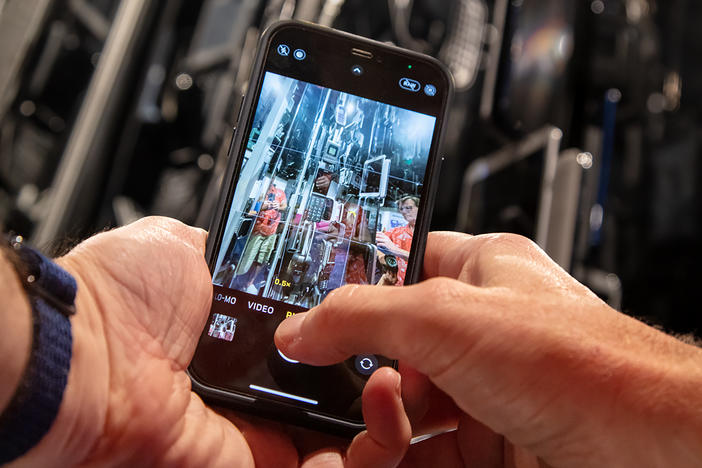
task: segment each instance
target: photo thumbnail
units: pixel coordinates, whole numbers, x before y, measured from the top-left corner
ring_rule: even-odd
[[[233,340],[236,328],[237,319],[226,315],[214,313],[212,317],[212,320],[208,330],[208,335],[212,337],[230,342]]]

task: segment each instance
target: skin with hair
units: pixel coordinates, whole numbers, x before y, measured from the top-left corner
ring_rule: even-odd
[[[264,466],[287,467],[396,466],[408,446],[411,428],[402,407],[399,373],[386,367],[373,374],[363,393],[363,410],[368,429],[350,442],[234,414],[224,410],[214,411],[192,392],[190,381],[185,372],[209,314],[212,290],[210,274],[204,258],[206,232],[166,218],[146,218],[128,226],[94,236],[57,261],[78,281],[77,313],[71,320],[74,339],[70,374],[59,413],[49,433],[31,451],[10,466],[172,466],[243,467]],[[0,312],[0,358],[4,362],[22,362],[29,354],[27,330],[30,312],[4,259],[0,257],[0,286],[6,306]],[[18,378],[0,381],[0,396],[14,392]],[[4,345],[10,341],[16,345],[11,348]]]
[[[402,464],[406,467],[437,466],[507,466],[530,467],[546,464],[556,467],[702,467],[702,351],[613,310],[549,259],[536,245],[523,237],[506,234],[474,236],[452,233],[434,233],[429,236],[424,264],[424,282],[403,288],[345,287],[332,292],[319,307],[285,320],[276,332],[276,346],[291,358],[314,365],[328,365],[360,353],[376,353],[399,359],[403,380],[403,396],[415,435],[458,429],[412,446]]]

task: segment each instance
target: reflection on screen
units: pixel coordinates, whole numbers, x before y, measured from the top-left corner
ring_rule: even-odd
[[[317,305],[332,290],[345,284],[403,285],[409,252],[436,120],[429,116],[268,72],[265,77],[247,144],[238,184],[230,204],[228,219],[213,275],[213,284],[302,307]]]

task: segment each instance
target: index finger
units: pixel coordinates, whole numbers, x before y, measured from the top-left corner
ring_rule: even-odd
[[[344,360],[353,354],[366,353],[378,354],[404,361],[424,374],[429,375],[451,362],[464,351],[464,347],[469,344],[463,335],[463,330],[478,322],[470,319],[474,312],[480,308],[481,297],[476,288],[447,278],[440,278],[401,288],[379,288],[372,286],[348,286],[335,290],[318,306],[305,313],[299,313],[283,321],[279,326],[275,335],[276,346],[287,355],[312,365],[327,365]],[[459,301],[463,307],[453,307]],[[460,334],[461,339],[451,339]],[[429,304],[433,310],[426,310]]]

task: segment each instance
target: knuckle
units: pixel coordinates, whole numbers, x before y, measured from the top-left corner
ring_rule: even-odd
[[[346,306],[355,303],[355,292],[357,288],[353,285],[345,285],[330,292],[318,307],[320,310],[333,309],[342,305]]]
[[[325,300],[317,306],[309,311],[305,323],[306,326],[313,325],[313,328],[318,329],[326,329],[330,326],[335,314],[332,313],[333,305]]]
[[[181,247],[186,251],[194,249],[200,254],[204,252],[207,234],[204,230],[187,225],[178,220],[171,218],[159,216],[149,216],[135,222],[132,226],[137,229],[142,230],[146,234],[146,238],[155,243],[168,245],[170,249]]]
[[[496,240],[506,248],[516,249],[521,250],[531,250],[535,248],[536,244],[530,239],[524,236],[516,234],[510,233],[501,233],[496,235]]]
[[[358,328],[354,324],[354,319],[357,314],[352,313],[358,308],[353,307],[353,291],[349,291],[350,287],[342,287],[330,293],[324,301],[309,311],[303,326],[303,335],[312,338],[316,345],[326,350],[328,355],[343,359],[352,354],[348,342],[353,336],[353,331]]]
[[[172,218],[157,216],[150,216],[142,219],[147,229],[158,231],[165,231],[177,235],[181,235],[189,230],[189,227],[180,221]]]
[[[490,257],[494,257],[507,254],[514,255],[532,255],[541,249],[530,239],[521,235],[510,233],[498,233],[496,234],[489,234],[476,237],[482,244],[479,252]]]
[[[536,252],[541,250],[536,243],[532,240],[524,236],[513,234],[511,234],[507,242],[511,245],[520,250],[531,253]]]
[[[333,322],[338,320],[340,315],[336,312],[342,308],[347,309],[350,304],[353,304],[353,293],[350,286],[344,286],[336,289],[329,293],[323,301],[311,311],[315,323],[324,329],[328,329],[329,326],[334,326]]]
[[[455,300],[459,294],[459,286],[461,283],[456,280],[444,277],[438,277],[436,278],[431,278],[420,284],[421,288],[419,297],[422,302],[428,302],[434,304],[445,304]]]
[[[464,242],[470,239],[478,237],[473,235],[461,232],[447,231],[435,231],[429,233],[428,238],[429,243],[446,244],[452,244]]]

